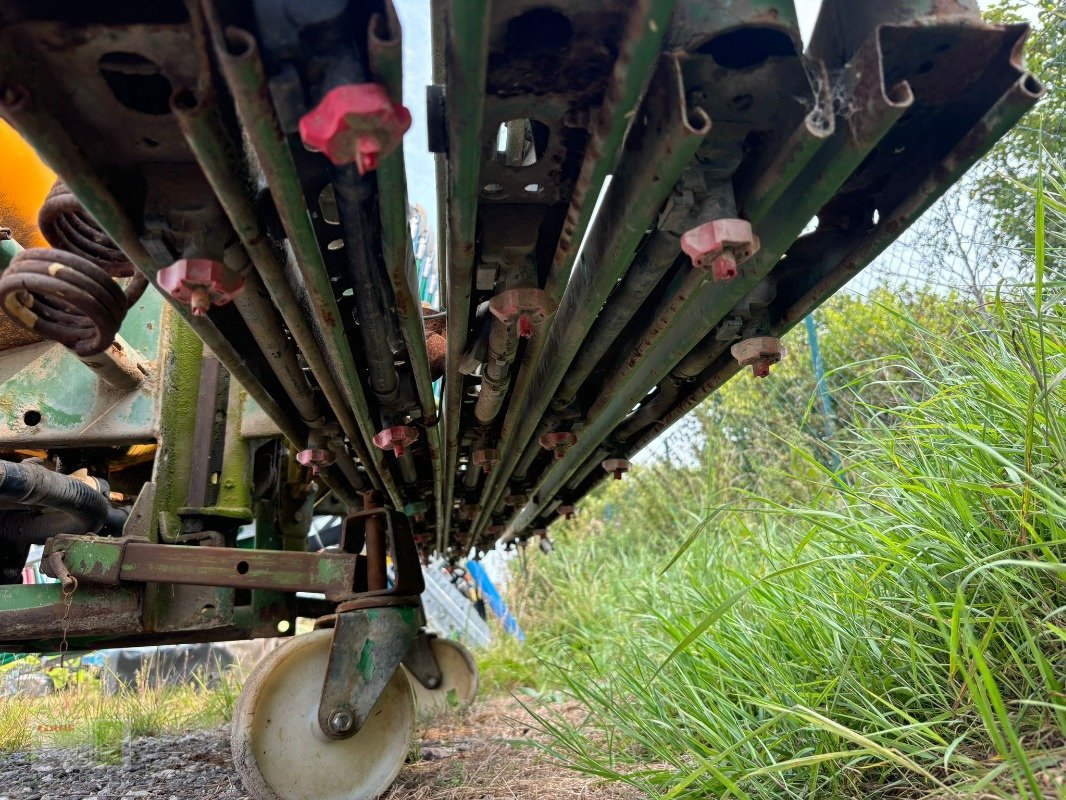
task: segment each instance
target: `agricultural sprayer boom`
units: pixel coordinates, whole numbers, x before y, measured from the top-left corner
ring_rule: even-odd
[[[728,380],[772,379],[782,335],[869,264],[1040,99],[1043,88],[1021,63],[1026,26],[984,23],[973,0],[825,0],[806,48],[792,0],[440,0],[431,4],[432,43],[405,40],[391,0],[163,0],[156,3],[0,1],[0,114],[30,148],[7,158],[40,159],[56,176],[45,202],[0,242],[0,638],[10,651],[284,636],[305,616],[317,629],[278,648],[254,672],[232,725],[238,767],[253,797],[374,797],[396,777],[414,720],[410,685],[423,706],[470,699],[477,671],[463,648],[430,637],[422,627],[420,562],[435,552],[455,560],[494,544],[537,536],[607,477],[623,478],[638,451]],[[410,176],[435,188],[439,300],[421,297],[403,143],[413,124],[425,127],[437,174]],[[424,97],[403,96],[402,53],[432,48],[433,75]],[[339,545],[323,553],[307,549],[311,522],[323,514],[344,517]],[[54,583],[22,585],[23,567],[35,544]]]

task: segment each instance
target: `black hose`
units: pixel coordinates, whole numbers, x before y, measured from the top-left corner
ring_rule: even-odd
[[[0,540],[22,546],[29,544],[44,544],[47,539],[62,534],[120,533],[127,515],[124,510],[112,508],[104,496],[89,486],[69,476],[54,472],[34,463],[17,463],[0,460],[0,500],[30,506],[42,506],[52,510],[42,513],[27,511],[0,512]]]

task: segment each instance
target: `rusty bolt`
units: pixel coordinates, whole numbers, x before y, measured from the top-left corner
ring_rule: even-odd
[[[492,466],[500,460],[500,455],[498,449],[480,449],[474,451],[472,455],[472,462],[473,466],[482,468],[483,472],[487,474],[491,472]]]
[[[563,516],[565,520],[572,520],[575,510],[574,505],[560,505],[557,509],[557,513],[561,516]]]
[[[244,285],[244,276],[220,262],[209,259],[190,258],[179,260],[157,273],[157,280],[161,290],[177,300],[189,306],[194,316],[203,316],[212,305],[223,305],[230,302],[235,295],[241,291]]]
[[[563,458],[567,450],[577,442],[577,438],[574,433],[566,431],[560,431],[558,432],[549,432],[542,435],[539,439],[539,443],[542,448],[553,451],[555,460],[559,460]]]
[[[334,460],[334,455],[330,450],[322,448],[308,448],[301,451],[296,454],[296,460],[304,466],[311,468],[312,474],[318,474],[321,467],[331,464]]]
[[[760,249],[760,238],[753,234],[750,223],[740,219],[721,219],[705,223],[684,233],[681,238],[681,249],[691,258],[694,269],[703,269],[711,265],[713,281],[729,281],[736,277],[738,266],[746,261]]]
[[[329,726],[332,732],[336,734],[342,734],[347,732],[354,726],[354,716],[350,709],[343,707],[339,707],[332,712],[329,718]]]
[[[305,145],[326,155],[333,164],[342,165],[354,162],[361,175],[376,169],[381,158],[395,150],[412,123],[411,113],[401,104],[392,102],[384,86],[371,83],[343,85],[330,90],[316,107],[299,120],[300,136]]]
[[[628,472],[631,466],[629,460],[622,458],[612,458],[602,461],[602,467],[608,472],[613,473],[615,480],[620,480],[624,473]]]
[[[409,426],[394,426],[381,431],[373,437],[374,444],[383,450],[391,449],[396,457],[400,458],[404,456],[405,447],[418,439],[418,430]]]
[[[766,336],[748,338],[731,346],[731,353],[741,366],[751,365],[755,378],[768,377],[772,365],[778,363],[785,354],[785,350],[780,345],[780,340],[775,337]]]

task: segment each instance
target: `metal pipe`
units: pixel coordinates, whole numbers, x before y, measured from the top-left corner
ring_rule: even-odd
[[[627,141],[627,147],[560,304],[544,345],[544,355],[537,365],[534,386],[519,406],[517,384],[501,433],[500,449],[506,460],[495,469],[482,494],[482,511],[475,523],[475,534],[484,529],[490,510],[505,491],[508,478],[527,444],[542,416],[615,285],[627,269],[647,229],[712,125],[702,108],[689,109],[678,57],[666,54],[661,60],[644,99],[638,125]]]
[[[675,0],[638,0],[631,13],[600,109],[597,115],[546,282],[545,291],[552,302],[557,304],[568,286],[581,243],[591,221],[596,200],[607,175],[615,171],[628,130],[660,60],[660,47],[672,13]],[[540,392],[538,369],[547,349],[547,336],[536,337],[524,358],[515,381],[508,410],[500,434],[500,450],[510,462],[498,464],[483,491],[483,498],[491,491],[501,496],[513,468],[512,441],[516,442],[520,451],[524,442],[513,436],[521,418],[517,416],[535,385]],[[474,523],[482,529],[485,524],[483,513]]]
[[[444,520],[437,546],[443,553],[451,518],[458,461],[459,431],[463,386],[460,364],[465,350],[469,324],[479,178],[491,0],[451,0],[445,11],[445,57],[447,61],[448,92],[446,96],[447,128],[449,141],[447,206],[446,303],[448,326],[444,407],[444,485],[443,500]]]
[[[113,342],[103,352],[89,356],[79,356],[79,360],[97,374],[99,378],[121,393],[127,393],[136,389],[150,372],[150,368],[138,358],[138,353],[121,336],[116,335]]]
[[[512,474],[512,479],[519,483],[523,482],[537,456],[543,454],[548,454],[539,447],[530,446],[526,448],[516,464]],[[533,434],[533,440],[539,441],[540,437],[544,434],[550,432],[554,426],[549,420],[554,419],[551,417],[547,417],[539,423]]]
[[[823,275],[797,298],[781,299],[787,305],[778,313],[770,314],[777,321],[770,327],[773,335],[780,337],[850,280],[862,266],[871,262],[907,227],[925,211],[1008,131],[1042,95],[1044,89],[1031,74],[1023,73],[1012,87],[982,118],[930,174],[937,178],[925,181],[890,213],[884,214],[875,229],[844,255],[835,257],[831,266],[820,265],[811,271]],[[631,455],[646,446],[741,370],[733,358],[724,353],[700,372],[695,385],[673,408],[635,441],[627,444],[626,450]]]
[[[506,322],[494,316],[491,321],[488,342],[487,360],[483,370],[481,387],[475,407],[475,416],[482,425],[490,425],[500,412],[510,381],[510,367],[516,355],[519,342],[518,318]]]
[[[662,39],[669,24],[675,0],[638,0],[633,5],[605,94],[594,124],[549,273],[545,288],[552,299],[558,301],[567,285],[582,241],[591,219],[595,203],[606,176],[614,171],[621,153],[625,136],[658,63]]]
[[[322,412],[296,356],[292,343],[283,333],[282,322],[278,317],[275,307],[270,303],[266,289],[255,270],[245,273],[245,288],[233,298],[233,303],[266,355],[272,370],[304,422],[310,428],[320,428],[324,423]]]
[[[766,219],[774,219],[773,227],[760,227],[763,219],[751,220],[761,235],[762,249],[753,258],[748,269],[732,282],[713,284],[713,290],[703,290],[681,308],[670,327],[637,357],[627,359],[624,366],[626,381],[611,380],[588,411],[588,424],[574,446],[542,476],[532,503],[522,510],[527,522],[536,512],[532,510],[555,493],[641,400],[650,386],[655,386],[706,336],[708,331],[770,271],[810,219],[819,211],[913,102],[913,95],[905,81],[885,92],[880,74],[858,71],[847,73],[847,95],[867,98],[867,103],[816,153],[794,183],[781,193],[777,202],[767,212]]]
[[[358,174],[354,164],[331,167],[331,179],[345,245],[342,249],[352,283],[354,299],[370,386],[377,402],[384,426],[388,427],[405,423],[406,415],[399,389],[399,376],[395,363],[395,354],[390,346],[386,319],[387,307],[381,302],[382,291],[376,258],[371,251],[370,233],[365,206],[367,188]]]
[[[400,321],[402,335],[407,348],[418,396],[423,408],[423,423],[427,428],[436,425],[437,415],[420,304],[413,291],[415,264],[409,229],[405,160],[401,146],[381,160],[377,170],[378,200],[380,210],[382,248],[394,294],[396,313]],[[402,98],[401,30],[392,3],[386,2],[386,16],[375,15],[370,24],[370,50],[371,66],[375,75],[388,89],[391,97],[398,103]]]
[[[641,247],[618,287],[609,298],[609,313],[600,315],[559,386],[553,404],[557,410],[569,405],[588,376],[615,342],[648,296],[675,262],[680,252],[679,236],[656,228]]]
[[[439,418],[426,344],[426,335],[420,302],[413,289],[415,270],[414,254],[408,227],[408,201],[404,155],[402,145],[380,161],[377,172],[382,248],[392,284],[396,310],[414,378],[415,387],[422,409],[422,418],[434,479],[435,518],[438,532],[443,532],[443,465],[441,460]],[[387,87],[394,102],[402,100],[402,32],[392,1],[388,0],[385,5],[385,16],[376,15],[371,19],[369,45],[372,72]]]
[[[404,498],[386,465],[383,453],[371,444],[376,431],[354,361],[318,243],[313,230],[297,173],[269,99],[269,93],[255,38],[246,31],[231,27],[223,33],[216,9],[205,3],[205,12],[220,65],[246,132],[268,182],[280,218],[295,256],[295,263],[310,301],[312,321],[332,371],[358,424],[366,451],[365,464],[373,464],[395,507],[403,508]]]
[[[214,99],[179,89],[172,97],[171,106],[186,140],[251,260],[256,274],[262,279],[260,285],[265,287],[344,432],[360,460],[367,466],[371,482],[380,487],[380,477],[372,467],[372,461],[357,422],[335,379],[309,323],[307,314],[290,281],[280,253],[271,244],[262,230],[248,187],[254,185],[243,157],[233,146],[234,138],[226,133]],[[247,290],[254,290],[254,284],[247,284]]]

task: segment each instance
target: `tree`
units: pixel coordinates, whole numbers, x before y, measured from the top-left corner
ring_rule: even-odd
[[[1026,64],[1048,88],[1045,97],[988,154],[977,171],[971,195],[989,209],[992,223],[1008,240],[1009,244],[1031,252],[1034,236],[1035,202],[1033,193],[1025,188],[1034,186],[1042,169],[1049,169],[1043,153],[1050,154],[1059,165],[1066,154],[1066,13],[1060,0],[998,0],[984,15],[990,21],[1000,23],[1030,21],[1024,10],[1035,11],[1036,23],[1026,46]],[[1047,225],[1047,267],[1050,274],[1066,276],[1066,230],[1061,223]]]

